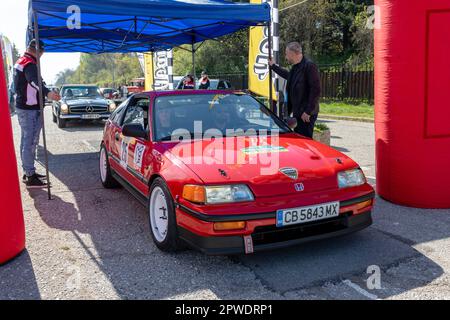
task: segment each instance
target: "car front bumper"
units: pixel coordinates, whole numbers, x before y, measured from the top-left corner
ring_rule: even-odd
[[[261,214],[249,216],[246,230],[236,231],[228,233],[219,233],[215,235],[206,230],[216,221],[237,221],[236,217],[221,216],[219,220],[205,221],[186,208],[178,206],[177,211],[178,233],[180,238],[193,247],[208,255],[229,255],[251,253],[282,248],[313,241],[340,236],[356,232],[368,227],[372,224],[371,211],[374,205],[357,210],[357,205],[369,199],[374,199],[375,194],[371,193],[364,196],[341,203],[340,215],[334,218],[278,228],[275,224],[275,217],[271,217],[271,213]],[[189,220],[195,220],[196,224],[189,224]],[[251,245],[249,250],[249,240]]]
[[[88,118],[84,118],[82,114],[70,114],[62,115],[64,114],[59,115],[59,118],[66,120],[76,119],[81,120],[100,120],[107,119],[109,118],[111,114],[110,113],[107,113],[103,114],[99,114],[99,117],[90,119]]]
[[[253,252],[258,252],[277,249],[328,238],[337,237],[359,231],[370,226],[372,223],[371,210],[354,216],[341,216],[335,219],[325,220],[308,224],[279,228],[272,226],[256,228],[255,232],[250,236],[253,244]],[[179,226],[178,231],[180,238],[187,242],[191,246],[208,255],[233,255],[246,253],[245,240],[244,236],[219,236],[205,237],[194,233],[184,228]]]

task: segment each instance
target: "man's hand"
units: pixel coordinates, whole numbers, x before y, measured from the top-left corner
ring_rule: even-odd
[[[309,123],[310,121],[310,115],[306,114],[308,113],[303,113],[301,117],[302,121],[306,123]]]
[[[273,60],[274,59],[269,59],[268,63],[271,68],[274,64],[275,64]]]
[[[59,101],[61,98],[59,94],[53,91],[50,91],[47,96],[48,99],[56,101]]]

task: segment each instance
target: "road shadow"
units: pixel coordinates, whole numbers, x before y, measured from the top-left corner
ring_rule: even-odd
[[[199,290],[210,290],[212,295],[224,299],[238,298],[247,299],[259,297],[249,295],[246,291],[236,292],[243,282],[249,288],[261,288],[259,283],[255,282],[251,272],[243,266],[238,266],[226,257],[209,257],[193,250],[188,250],[175,254],[164,253],[157,249],[151,238],[146,209],[124,189],[107,190],[102,187],[98,172],[98,154],[94,152],[88,153],[55,155],[49,152],[49,166],[53,179],[52,200],[48,202],[46,189],[30,191],[30,195],[34,201],[34,205],[44,223],[51,228],[70,234],[70,242],[66,237],[53,249],[58,251],[61,246],[74,257],[89,257],[89,262],[83,262],[81,286],[93,287],[106,285],[98,281],[99,276],[92,274],[91,269],[99,269],[118,297],[125,299],[162,299],[194,293]],[[82,296],[95,299],[103,299],[99,292],[97,296]],[[229,291],[230,281],[234,284],[236,290]],[[217,270],[221,270],[222,276],[217,278]]]
[[[31,259],[27,250],[25,250],[17,257],[7,263],[0,266],[0,300],[14,300],[18,299],[25,300],[37,300],[41,297],[37,283],[35,272]]]
[[[374,227],[349,236],[321,241],[272,252],[259,253],[251,256],[223,257],[209,257],[191,249],[177,254],[165,254],[158,250],[153,243],[150,234],[146,210],[125,189],[109,190],[103,189],[98,177],[98,153],[92,152],[72,154],[49,154],[50,170],[55,179],[53,200],[49,201],[45,190],[34,191],[31,195],[41,218],[49,227],[70,233],[72,237],[66,243],[74,257],[89,256],[89,262],[84,262],[82,286],[93,288],[103,285],[98,280],[99,276],[91,274],[91,268],[98,268],[119,297],[125,299],[164,299],[176,296],[182,296],[200,290],[208,290],[221,299],[238,299],[265,298],[251,296],[248,292],[263,285],[270,292],[283,294],[292,291],[310,288],[328,281],[341,281],[345,278],[363,278],[369,265],[378,265],[383,271],[414,259],[421,259],[423,268],[432,272],[421,272],[421,280],[404,284],[400,291],[405,292],[428,284],[443,274],[442,268],[412,247],[418,242],[395,237]],[[404,231],[421,228],[428,218],[418,216]],[[450,237],[450,227],[440,233],[430,233],[426,241]],[[390,292],[378,292],[379,297],[388,298],[394,294]],[[377,206],[373,214],[376,221],[382,214]],[[100,291],[90,298],[102,298]]]
[[[68,132],[81,132],[98,131],[102,131],[105,125],[105,122],[101,120],[94,121],[78,120],[71,120],[69,121],[68,121],[65,128],[59,128],[59,130],[62,130]]]

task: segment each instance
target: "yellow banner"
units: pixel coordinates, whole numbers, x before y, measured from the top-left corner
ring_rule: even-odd
[[[153,87],[154,83],[154,79],[153,60],[153,53],[145,53],[144,55],[145,75],[145,91],[153,91],[154,89]]]
[[[250,27],[249,54],[249,68],[248,72],[249,76],[249,90],[258,95],[269,98],[269,67],[268,62],[269,56],[268,27],[264,26],[259,27]],[[260,4],[264,2],[261,0],[251,0],[250,3]],[[274,84],[272,84],[273,90],[273,100],[276,100],[276,94]]]

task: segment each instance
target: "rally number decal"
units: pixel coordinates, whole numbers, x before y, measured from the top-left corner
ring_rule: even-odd
[[[124,141],[122,139],[121,145],[120,160],[120,164],[123,168],[127,169],[128,151],[128,144]]]
[[[134,156],[134,163],[137,168],[142,168],[142,166],[143,158],[146,147],[143,145],[138,143],[136,146]]]

